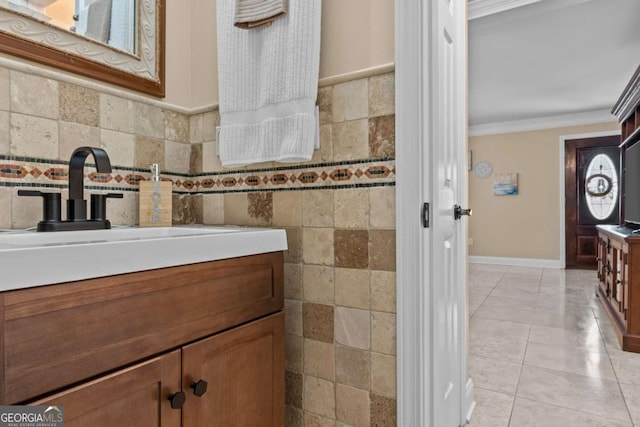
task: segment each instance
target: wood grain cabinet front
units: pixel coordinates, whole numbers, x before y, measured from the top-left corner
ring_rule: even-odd
[[[246,426],[284,426],[284,420],[284,326],[284,317],[282,312],[197,342],[183,348],[183,390],[189,390],[183,410],[183,427]],[[206,391],[198,393],[198,383],[206,383]]]
[[[626,351],[640,352],[640,236],[632,230],[621,227],[609,225],[598,225],[599,257],[603,261],[599,264],[597,293],[612,321],[622,349]]]
[[[177,427],[181,425],[181,410],[172,408],[167,397],[181,390],[181,354],[178,350],[116,372],[67,390],[30,403],[36,405],[60,406],[64,408],[64,422],[66,427],[111,427],[115,426],[148,427]]]
[[[65,407],[65,425],[94,427],[109,426],[175,426],[284,425],[284,291],[282,251],[258,255],[0,293],[0,404],[51,404]]]

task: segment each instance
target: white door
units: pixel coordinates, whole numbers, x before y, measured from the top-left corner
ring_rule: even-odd
[[[465,424],[473,403],[471,382],[467,380],[466,363],[466,218],[455,219],[455,205],[466,209],[466,0],[433,0],[426,2],[396,2],[396,91],[398,254],[398,420],[400,426],[458,427]],[[415,223],[416,201],[429,204],[430,217]]]
[[[464,50],[464,33],[457,24],[455,14],[464,8],[459,0],[435,0],[431,29],[433,33],[431,52],[431,113],[434,118],[431,124],[431,156],[426,156],[424,165],[430,166],[432,188],[425,191],[425,199],[430,195],[433,202],[433,234],[431,243],[431,282],[425,285],[430,286],[432,294],[432,314],[431,318],[432,340],[432,375],[433,425],[457,427],[466,423],[461,417],[465,382],[462,369],[466,351],[465,330],[466,326],[464,294],[466,289],[465,279],[466,257],[465,248],[460,239],[465,233],[466,229],[454,207],[467,204],[463,198],[464,176],[460,171],[464,170],[465,132],[465,79],[460,64]]]

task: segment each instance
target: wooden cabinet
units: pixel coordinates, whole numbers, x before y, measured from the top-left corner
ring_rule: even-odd
[[[131,426],[152,426],[163,427],[180,426],[181,418],[181,411],[172,409],[168,403],[166,396],[180,390],[181,378],[180,351],[177,350],[112,374],[104,376],[84,384],[30,403],[36,405],[64,406],[65,427],[91,426],[96,427]]]
[[[284,425],[284,371],[283,260],[281,252],[266,254],[0,293],[0,404],[47,404],[65,407],[65,425],[95,427],[119,425],[151,426]],[[181,392],[187,398],[182,409],[173,409],[169,397]],[[199,386],[197,396],[191,384],[206,380],[206,392]]]
[[[640,352],[640,235],[625,227],[609,225],[599,225],[598,230],[598,283],[597,292],[603,303],[616,330],[622,349],[626,351]]]
[[[242,426],[284,426],[284,415],[282,400],[284,393],[284,352],[280,351],[284,344],[284,319],[282,313],[275,315],[192,344],[183,348],[183,390],[202,380],[207,381],[207,391],[200,397],[189,397],[184,405],[183,418],[185,427]]]
[[[622,145],[631,145],[631,143],[640,139],[640,66],[638,66],[621,95],[612,109],[612,113],[617,117],[621,124],[621,133]]]

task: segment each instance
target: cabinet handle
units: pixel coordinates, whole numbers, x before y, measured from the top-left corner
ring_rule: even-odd
[[[193,382],[190,386],[193,390],[194,395],[199,396],[199,397],[205,394],[207,390],[207,387],[208,383],[204,380],[201,379],[196,382]]]
[[[169,395],[168,399],[170,402],[172,410],[173,409],[181,409],[184,404],[186,400],[186,394],[182,391]]]
[[[622,283],[621,280],[617,279],[619,280],[616,280],[616,284],[621,284]]]

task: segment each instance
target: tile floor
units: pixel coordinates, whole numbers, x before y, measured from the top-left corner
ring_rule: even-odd
[[[596,426],[609,427],[640,426],[640,354],[622,352],[608,318],[594,292],[596,280],[596,271],[551,269],[469,264],[469,287],[470,291],[469,374],[474,380],[476,407],[469,427],[544,426],[581,427]]]

